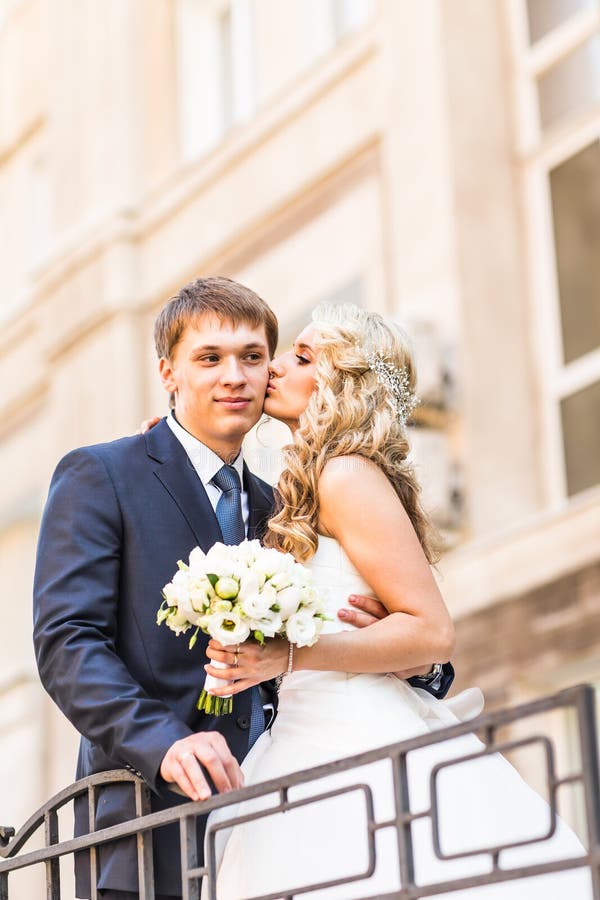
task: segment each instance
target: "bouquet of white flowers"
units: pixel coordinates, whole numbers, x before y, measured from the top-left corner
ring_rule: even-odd
[[[317,641],[326,618],[324,601],[313,587],[311,573],[291,556],[272,549],[263,548],[258,540],[246,541],[235,547],[217,543],[205,554],[198,546],[191,551],[188,564],[178,561],[178,570],[162,592],[164,600],[157,613],[157,625],[163,622],[178,635],[196,628],[189,642],[190,650],[194,645],[200,630],[226,645],[239,644],[251,638],[263,645],[266,639],[281,636],[299,647],[312,645]],[[217,715],[231,713],[233,697],[216,697],[208,692],[224,681],[208,675],[196,708]],[[215,667],[226,668],[225,663],[213,662]]]

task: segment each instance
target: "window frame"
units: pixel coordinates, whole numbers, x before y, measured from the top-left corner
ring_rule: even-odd
[[[528,261],[527,273],[531,312],[533,355],[538,382],[540,438],[544,497],[547,506],[558,508],[585,492],[569,495],[561,414],[561,400],[600,380],[600,347],[566,364],[563,357],[562,327],[550,181],[550,171],[600,139],[600,104],[549,127],[542,133],[537,92],[537,79],[564,60],[591,37],[600,32],[600,5],[577,12],[533,44],[529,43],[527,0],[508,0],[508,25],[512,62],[512,89],[515,118],[514,134],[523,203],[524,227]],[[598,490],[597,484],[586,490]]]
[[[174,9],[174,32],[176,67],[176,86],[180,156],[182,163],[194,163],[213,152],[227,137],[230,131],[248,121],[256,113],[258,98],[257,92],[253,0],[195,0],[206,5],[194,13],[200,19],[211,20],[211,27],[218,39],[212,58],[215,68],[215,89],[218,95],[213,98],[213,104],[208,115],[212,117],[208,140],[204,140],[189,123],[190,110],[195,108],[187,95],[190,85],[184,85],[186,61],[180,54],[188,52],[189,47],[180,41],[186,6],[194,0],[177,0]],[[229,16],[229,59],[223,59],[224,42],[221,35],[222,21]],[[240,39],[239,22],[245,19],[249,30],[247,45]],[[248,83],[242,86],[240,79],[245,79]]]

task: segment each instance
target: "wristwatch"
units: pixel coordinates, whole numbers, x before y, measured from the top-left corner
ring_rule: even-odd
[[[435,663],[430,671],[424,675],[420,676],[419,675],[419,679],[428,684],[432,682],[443,673],[443,664]]]

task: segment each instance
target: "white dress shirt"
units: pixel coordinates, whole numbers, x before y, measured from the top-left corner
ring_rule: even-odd
[[[205,489],[214,511],[222,493],[221,489],[212,483],[212,479],[224,464],[223,460],[208,447],[181,426],[172,412],[167,416],[167,423],[176,437],[182,445]],[[241,496],[242,513],[247,534],[249,515],[248,495],[244,488],[243,465],[243,456],[241,450],[236,459],[231,465],[238,473],[242,487]]]

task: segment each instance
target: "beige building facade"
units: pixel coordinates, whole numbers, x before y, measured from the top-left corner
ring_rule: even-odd
[[[0,568],[4,589],[0,684],[0,821],[18,826],[46,798],[72,780],[77,736],[39,687],[31,646],[31,585],[37,533],[51,473],[62,454],[74,447],[134,432],[142,418],[166,411],[167,399],[159,385],[151,335],[155,312],[178,287],[199,274],[227,274],[255,288],[277,311],[285,345],[320,300],[357,302],[401,320],[413,337],[419,363],[421,404],[411,434],[427,501],[447,541],[439,581],[458,626],[457,687],[480,683],[491,706],[515,702],[586,680],[600,684],[600,8],[587,0],[0,0],[0,316],[1,426]],[[247,443],[248,462],[265,478],[276,471],[281,430],[268,425]],[[565,760],[570,753],[569,721],[553,723]]]

